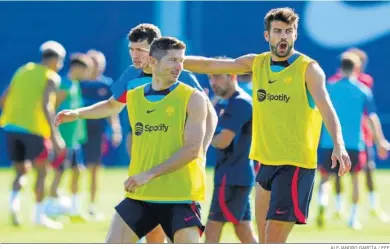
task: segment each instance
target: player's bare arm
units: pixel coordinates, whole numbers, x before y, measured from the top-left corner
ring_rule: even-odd
[[[381,159],[386,159],[387,157],[387,153],[390,149],[390,145],[388,141],[386,139],[383,133],[382,126],[379,118],[377,114],[372,112],[369,116],[369,123],[373,132],[375,141],[376,144],[378,149],[378,153]]]
[[[60,135],[58,129],[52,124],[54,124],[55,114],[55,107],[53,103],[52,99],[56,97],[56,91],[58,84],[59,86],[59,82],[54,79],[49,79],[44,93],[43,104],[43,109],[47,120],[50,125],[51,129],[51,136],[54,149],[57,153],[60,153],[65,147],[65,143]]]
[[[78,118],[87,119],[99,119],[108,117],[117,114],[124,108],[125,104],[117,101],[112,97],[108,100],[102,101],[93,105],[73,110],[64,110],[58,113],[55,120],[55,124],[58,125],[62,123],[72,122]]]
[[[232,131],[228,129],[222,129],[222,130],[218,135],[214,136],[213,140],[212,141],[212,146],[218,149],[223,149],[227,148],[230,145],[234,138],[236,134]]]
[[[58,109],[62,102],[66,99],[67,95],[67,92],[63,90],[58,90],[56,94],[56,100],[55,109]]]
[[[235,59],[217,59],[198,56],[186,56],[184,63],[184,68],[188,70],[196,73],[211,74],[245,74],[252,71],[252,67],[256,54],[249,54],[242,56]]]
[[[117,114],[115,114],[109,117],[109,119],[110,125],[113,133],[112,138],[112,144],[115,146],[119,146],[119,145],[122,141],[122,131],[120,123],[119,115]]]
[[[209,147],[213,138],[214,133],[217,126],[218,121],[218,117],[216,113],[215,109],[210,101],[207,96],[205,96],[207,103],[207,110],[206,129],[206,133],[205,135],[203,144],[204,154],[206,154]]]
[[[195,90],[190,99],[187,108],[187,119],[184,134],[184,146],[174,154],[167,160],[149,171],[128,178],[125,183],[125,190],[132,193],[138,187],[145,184],[149,181],[160,176],[176,171],[198,157],[203,154],[203,143],[206,132],[207,102],[205,95]]]
[[[332,168],[336,167],[338,160],[340,164],[339,176],[343,175],[348,172],[351,168],[351,164],[349,156],[345,149],[344,141],[342,135],[342,131],[340,123],[328,93],[325,86],[325,81],[326,79],[325,74],[321,67],[316,63],[312,63],[308,65],[306,72],[306,81],[307,87],[315,102],[323,118],[324,123],[329,132],[332,137],[334,145],[334,148],[332,156]]]

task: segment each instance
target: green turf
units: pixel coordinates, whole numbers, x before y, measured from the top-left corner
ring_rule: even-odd
[[[121,199],[123,195],[123,183],[127,174],[125,169],[106,169],[101,175],[102,185],[100,189],[100,195],[98,206],[102,212],[106,213],[106,221],[100,222],[92,222],[85,224],[65,224],[63,231],[52,231],[34,227],[31,222],[33,210],[32,209],[33,200],[32,187],[33,187],[32,178],[34,174],[30,174],[29,183],[23,193],[22,205],[24,224],[21,228],[16,228],[10,225],[8,209],[9,189],[13,175],[13,172],[9,170],[0,170],[0,210],[2,211],[0,217],[0,242],[23,243],[33,242],[64,243],[84,243],[93,242],[98,243],[104,240],[109,225],[109,221],[113,212],[113,208]],[[314,220],[316,212],[317,200],[316,194],[314,194],[311,209],[311,213],[309,221],[309,225],[295,227],[292,234],[289,239],[289,242],[350,242],[354,243],[365,242],[390,242],[390,224],[383,224],[368,215],[368,201],[366,189],[363,183],[364,178],[362,174],[361,179],[362,192],[360,209],[359,210],[360,220],[364,226],[362,231],[353,231],[347,228],[344,221],[334,221],[329,214],[327,227],[323,230],[319,231],[314,224]],[[377,172],[376,178],[383,209],[390,212],[390,197],[389,193],[390,187],[390,171],[382,171]],[[207,215],[212,192],[212,171],[208,171],[208,201],[203,204],[203,218],[207,218]],[[222,242],[238,242],[234,234],[233,227],[229,224],[225,226],[222,237]],[[87,204],[88,190],[86,171],[83,175],[82,188],[84,190],[81,196]],[[344,180],[346,187],[345,207],[349,207],[350,185],[350,180],[347,176]],[[65,179],[62,187],[67,187],[69,182]],[[331,199],[331,206],[335,203]]]

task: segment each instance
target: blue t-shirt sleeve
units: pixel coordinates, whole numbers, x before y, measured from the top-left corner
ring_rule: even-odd
[[[183,71],[180,76],[179,79],[179,80],[185,84],[190,86],[202,92],[203,92],[203,89],[200,84],[195,75],[191,72],[187,71]]]
[[[222,129],[226,129],[230,130],[236,134],[238,134],[240,131],[243,125],[244,125],[249,121],[251,120],[252,116],[252,111],[251,104],[246,101],[241,99],[236,99],[238,100],[232,100],[232,102],[228,104],[228,105],[221,117],[220,117],[218,126],[222,131]]]
[[[134,71],[135,73],[134,67],[131,66],[125,70],[121,75],[111,86],[111,91],[113,96],[117,101],[126,91],[127,93],[127,85],[129,81],[130,78],[134,77]]]
[[[373,97],[372,91],[369,88],[365,93],[365,110],[367,113],[368,114],[374,113],[376,112],[376,108],[375,103]]]

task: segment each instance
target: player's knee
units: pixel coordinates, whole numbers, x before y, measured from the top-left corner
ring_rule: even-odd
[[[271,220],[267,222],[266,233],[265,239],[265,243],[286,243],[286,242],[291,231],[295,223],[293,222],[289,222],[273,220]]]
[[[257,243],[257,241],[253,232],[250,221],[243,221],[238,224],[236,224],[234,225],[235,233],[239,239],[242,243]]]
[[[184,228],[177,231],[174,235],[174,243],[200,243],[200,232],[198,227],[194,226],[192,227]]]
[[[211,221],[209,220],[206,226],[205,233],[205,243],[219,243],[220,238],[222,229],[224,225],[224,223],[223,222]]]

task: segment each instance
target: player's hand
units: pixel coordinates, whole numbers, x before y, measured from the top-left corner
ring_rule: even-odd
[[[384,160],[388,158],[388,153],[390,150],[390,143],[386,140],[384,140],[380,142],[377,147],[377,151],[378,157],[382,160]]]
[[[122,133],[118,131],[114,131],[112,135],[112,144],[114,147],[118,147],[121,144],[122,140]]]
[[[55,126],[59,126],[60,124],[65,123],[72,122],[78,119],[79,115],[79,114],[77,111],[73,110],[63,110],[58,113],[55,118],[54,123]]]
[[[337,160],[339,163],[339,170],[338,175],[341,176],[345,175],[347,173],[351,170],[351,163],[350,158],[344,146],[335,146],[333,150],[331,158],[332,160],[332,169],[334,169],[337,165]]]
[[[129,193],[135,192],[135,191],[138,187],[143,185],[150,181],[152,177],[151,176],[151,175],[146,172],[132,176],[128,177],[128,178],[124,183],[124,187],[126,192],[131,192]]]

